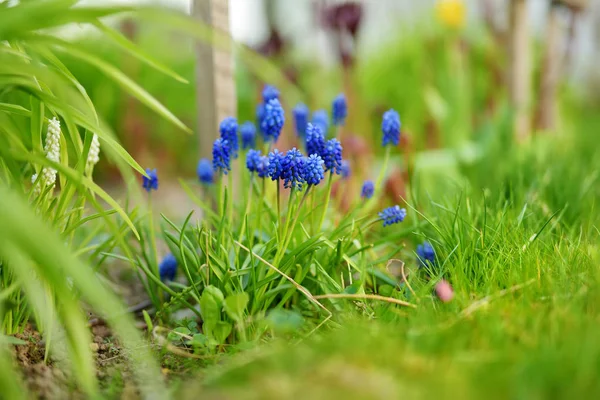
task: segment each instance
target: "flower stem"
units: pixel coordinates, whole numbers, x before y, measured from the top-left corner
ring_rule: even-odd
[[[231,170],[228,176],[228,188],[227,203],[229,215],[228,218],[230,224],[234,223],[233,222],[233,176]]]
[[[325,202],[318,227],[319,232],[322,228],[323,223],[328,209],[331,193],[332,184],[334,172],[332,168],[329,176],[327,186],[327,192],[325,200]]]
[[[246,201],[246,208],[243,216],[242,217],[242,222],[241,229],[239,233],[238,242],[242,244],[242,240],[246,227],[246,222],[251,206],[252,201],[253,185],[253,178],[251,175],[248,195]],[[239,254],[239,247],[237,247],[236,256]]]
[[[286,237],[283,243],[283,246],[280,246],[277,252],[273,263],[275,266],[279,266],[279,264],[291,240],[298,218],[300,214],[300,210],[305,202],[312,187],[312,185],[309,185],[300,202],[296,210],[296,214],[290,227],[286,231]]]
[[[262,190],[260,199],[258,207],[258,212],[256,216],[257,224],[257,229],[260,233],[262,230],[262,213],[263,203],[266,196],[266,179],[262,177]],[[262,235],[259,235],[259,243],[263,242],[262,241]]]
[[[280,181],[278,178],[276,181],[277,188],[276,186],[277,206],[277,223],[278,239],[281,240],[281,234],[282,236],[281,227],[281,215],[280,186]]]
[[[376,182],[375,189],[378,194],[381,190],[381,184],[386,174],[387,168],[389,162],[391,150],[391,146],[387,145],[386,148],[383,164]]]

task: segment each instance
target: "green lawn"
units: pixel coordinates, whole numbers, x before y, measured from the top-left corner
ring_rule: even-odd
[[[541,136],[528,143],[513,148],[489,147],[494,151],[473,165],[461,169],[469,184],[449,183],[438,187],[434,195],[415,199],[417,208],[431,224],[423,230],[438,252],[438,267],[432,271],[434,278],[444,276],[452,283],[456,294],[453,301],[443,304],[432,294],[432,286],[423,273],[412,276],[409,281],[415,293],[408,298],[418,305],[416,309],[401,308],[387,303],[357,302],[354,312],[337,316],[314,332],[302,337],[283,337],[273,343],[257,343],[255,348],[230,356],[216,366],[207,367],[196,377],[180,386],[186,397],[269,399],[296,398],[382,398],[516,398],[525,399],[560,398],[595,398],[600,395],[600,337],[597,332],[600,321],[599,269],[600,256],[597,201],[600,197],[600,159],[595,137],[600,119],[592,114],[582,113],[574,130],[562,136]],[[407,264],[415,262],[411,251],[402,250],[400,256]]]

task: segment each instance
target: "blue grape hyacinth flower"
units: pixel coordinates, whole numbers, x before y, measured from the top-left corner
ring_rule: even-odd
[[[170,281],[174,280],[177,270],[177,265],[178,267],[177,261],[173,254],[167,254],[159,264],[159,272],[160,280],[164,282],[166,281]]]
[[[341,173],[342,161],[342,147],[340,142],[336,139],[331,139],[326,142],[321,155],[324,162],[325,171],[331,171],[339,175]]]
[[[395,110],[391,109],[384,113],[381,127],[383,134],[382,144],[384,147],[391,144],[395,146],[399,144],[401,124],[399,114]]]
[[[398,205],[394,205],[396,206],[389,207],[378,213],[378,215],[383,222],[383,227],[384,227],[401,222],[404,220],[407,214],[406,209],[402,208]]]
[[[210,160],[203,158],[198,162],[197,169],[197,174],[199,181],[203,184],[212,184],[214,181],[214,173],[213,166]]]
[[[301,189],[302,184],[304,181],[303,177],[304,159],[305,158],[300,151],[295,148],[288,151],[282,161],[282,177],[284,180],[284,187],[286,188]]]
[[[240,134],[242,145],[242,149],[246,150],[247,149],[254,148],[256,144],[256,129],[255,125],[251,122],[247,121],[240,126]]]
[[[269,160],[268,156],[261,156],[259,161],[257,165],[256,171],[259,178],[264,178],[270,175],[268,170],[269,164]]]
[[[143,176],[142,179],[143,188],[148,192],[152,190],[157,190],[158,188],[158,181],[157,170],[155,169],[150,170],[152,169],[147,168],[145,171],[147,176]]]
[[[347,179],[351,174],[351,170],[350,163],[346,160],[342,160],[341,167],[341,175],[343,179]]]
[[[312,124],[318,126],[321,130],[322,131],[324,136],[325,136],[328,130],[329,126],[329,119],[327,111],[323,110],[317,110],[313,112],[312,119]]]
[[[229,146],[231,150],[230,155],[236,158],[239,147],[237,129],[238,131],[238,126],[237,119],[233,117],[227,117],[221,121],[219,128],[221,138],[227,141]]]
[[[229,146],[228,141],[221,138],[215,140],[213,147],[212,153],[213,157],[213,171],[223,173],[227,175],[231,168],[230,164],[231,162],[231,150]]]
[[[303,180],[310,186],[318,185],[324,178],[324,162],[320,156],[316,154],[313,154],[305,158],[303,165],[303,170],[302,172]]]
[[[294,117],[295,121],[295,127],[297,136],[303,138],[305,137],[308,122],[308,118],[309,110],[307,106],[300,102],[293,110]]]
[[[284,111],[278,99],[275,98],[270,100],[265,104],[263,117],[261,121],[261,130],[263,133],[265,141],[271,141],[276,142],[279,137],[285,121]]]
[[[279,90],[275,87],[270,85],[265,85],[262,92],[263,102],[266,103],[273,99],[279,99],[280,94]]]
[[[264,118],[265,111],[265,107],[263,103],[259,103],[256,107],[256,112],[255,114],[257,126],[262,130],[261,125],[262,125],[262,121]]]
[[[344,94],[340,94],[333,99],[332,108],[332,114],[333,124],[337,126],[339,125],[343,125],[347,116],[347,105],[346,98]]]
[[[428,264],[432,266],[435,264],[435,252],[433,246],[429,242],[425,241],[417,246],[416,252],[417,254],[420,267],[426,267]]]
[[[252,149],[248,151],[246,158],[246,166],[247,168],[251,173],[258,172],[259,165],[261,161],[261,152],[258,150]]]
[[[284,154],[279,151],[278,149],[274,149],[273,151],[269,153],[268,158],[268,174],[270,178],[274,181],[279,179],[283,179],[283,166]]]
[[[319,126],[312,123],[308,123],[306,131],[305,142],[306,151],[308,155],[316,154],[320,156],[323,152],[325,145],[325,139],[323,131]]]
[[[363,183],[363,184],[361,192],[361,197],[364,198],[369,199],[373,196],[375,188],[373,182],[369,180],[368,180]]]

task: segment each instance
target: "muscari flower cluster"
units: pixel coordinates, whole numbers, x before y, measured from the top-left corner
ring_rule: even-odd
[[[160,280],[164,282],[167,281],[173,281],[175,277],[177,270],[177,266],[178,266],[176,258],[173,254],[169,254],[164,257],[159,265],[159,274]]]
[[[48,160],[58,163],[60,162],[60,138],[61,136],[60,121],[55,117],[49,121],[44,151]],[[34,193],[38,196],[41,192],[41,187],[39,186],[52,188],[55,186],[57,170],[51,167],[43,167],[41,174],[42,174],[40,181],[34,188]],[[32,183],[35,183],[38,179],[38,175],[34,174],[32,177]]]
[[[293,110],[293,114],[294,116],[296,133],[298,137],[303,138],[305,136],[308,123],[308,119],[309,111],[308,107],[304,103],[299,103]]]
[[[143,176],[143,187],[147,192],[151,192],[151,190],[158,190],[158,181],[157,170],[155,169],[150,170],[152,169],[147,168],[145,171],[147,176]]]
[[[363,183],[363,185],[361,191],[361,197],[364,198],[369,199],[373,196],[374,192],[374,184],[372,181],[368,180]]]
[[[435,264],[435,252],[432,246],[429,242],[426,241],[421,244],[417,246],[416,252],[418,257],[419,264],[421,267],[425,267],[429,265],[432,266]]]
[[[86,170],[90,175],[95,165],[99,162],[100,143],[99,142],[98,136],[94,133],[91,143],[86,162]]]
[[[237,120],[233,117],[227,117],[221,121],[219,128],[220,134],[221,139],[228,142],[227,143],[230,149],[230,156],[237,159],[237,153],[239,149],[238,136],[237,134],[238,126]]]
[[[203,184],[209,185],[214,183],[214,172],[212,162],[205,158],[199,161],[197,167],[197,174],[199,181]]]
[[[256,146],[256,127],[252,122],[248,121],[240,126],[240,136],[242,143],[242,149],[245,150],[253,148]]]
[[[383,135],[382,143],[384,147],[391,144],[395,146],[399,144],[401,124],[399,114],[395,110],[391,109],[384,113],[381,127]]]
[[[378,213],[379,218],[383,221],[383,227],[384,227],[401,222],[405,219],[407,213],[406,209],[402,208],[398,205],[394,205],[396,206],[389,207]]]
[[[329,123],[329,118],[327,112],[324,110],[317,110],[313,112],[312,119],[312,124],[319,127],[323,133],[324,134],[328,131]]]
[[[347,106],[346,99],[344,94],[340,94],[333,100],[332,107],[332,116],[333,124],[337,126],[339,125],[343,125],[347,116]]]

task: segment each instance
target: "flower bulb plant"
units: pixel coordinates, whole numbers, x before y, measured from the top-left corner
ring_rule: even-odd
[[[265,325],[274,309],[283,309],[320,320],[330,319],[335,312],[353,306],[352,302],[324,300],[331,296],[378,294],[381,277],[394,287],[395,301],[405,301],[401,283],[386,275],[385,264],[403,249],[399,241],[419,228],[404,208],[394,205],[373,211],[364,205],[375,200],[384,192],[368,180],[362,190],[353,194],[355,206],[347,213],[341,212],[330,200],[333,181],[345,186],[353,178],[350,163],[344,159],[344,150],[338,138],[326,139],[327,114],[317,112],[309,123],[307,106],[299,105],[288,122],[279,101],[280,92],[270,85],[264,92],[257,119],[262,135],[258,136],[252,123],[247,123],[238,131],[235,117],[225,118],[220,126],[220,136],[214,142],[212,162],[202,159],[198,165],[198,178],[202,185],[214,185],[214,191],[195,190],[193,186],[185,186],[186,191],[204,212],[201,221],[194,227],[190,222],[191,213],[181,227],[164,218],[164,237],[171,253],[158,264],[152,280],[170,296],[164,304],[155,304],[163,315],[174,307],[191,308],[200,315],[209,347],[259,337],[267,332]],[[388,153],[399,139],[400,121],[397,111],[390,110],[383,116],[381,140]],[[278,141],[285,123],[293,123],[295,132],[302,142],[302,148],[280,149]],[[332,118],[335,126],[342,126],[347,115],[344,95],[334,98]],[[243,188],[233,187],[231,175],[238,175]],[[240,163],[232,163],[238,152],[241,147]]]

